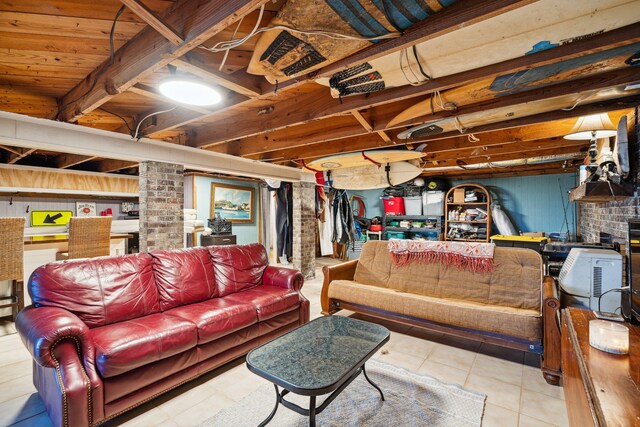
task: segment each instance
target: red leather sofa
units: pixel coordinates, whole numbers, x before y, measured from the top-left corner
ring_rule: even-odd
[[[34,358],[34,383],[55,426],[91,426],[101,423],[248,352],[254,347],[307,322],[309,318],[309,303],[300,293],[304,276],[294,270],[268,266],[268,256],[261,244],[239,246],[217,246],[50,263],[37,269],[30,278],[28,288],[33,304],[19,313],[16,326],[24,343]]]

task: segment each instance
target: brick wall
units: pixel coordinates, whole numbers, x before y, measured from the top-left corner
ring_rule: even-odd
[[[315,184],[308,182],[299,182],[293,184],[293,262],[294,268],[300,270],[306,279],[311,279],[315,277]]]
[[[627,236],[627,219],[632,218],[639,218],[640,212],[638,205],[638,199],[633,197],[623,200],[604,203],[578,203],[579,217],[579,230],[583,241],[588,242],[599,242],[601,232],[610,234],[620,241],[626,240]],[[628,119],[629,129],[629,140],[630,176],[631,182],[635,178],[640,180],[640,143],[638,143],[638,136],[634,136],[635,131],[634,126],[634,117],[632,113]]]
[[[140,206],[140,252],[147,252],[158,249],[175,249],[183,247],[184,231],[184,166],[157,162],[141,162],[139,170]]]

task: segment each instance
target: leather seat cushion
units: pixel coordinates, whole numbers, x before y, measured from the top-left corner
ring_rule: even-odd
[[[96,366],[101,375],[106,378],[116,376],[142,366],[177,354],[196,346],[197,340],[197,334],[196,325],[192,322],[161,313],[151,315],[136,319],[92,329],[91,332],[96,350]]]
[[[198,344],[206,343],[251,325],[255,324],[258,320],[256,311],[253,304],[246,302],[239,302],[228,297],[216,298],[202,302],[179,307],[166,311],[165,314],[195,323],[197,327],[198,340]]]
[[[162,311],[175,307],[202,301],[218,296],[214,278],[214,269],[208,249],[199,247],[179,250],[163,251],[154,251],[149,254],[153,257],[153,268],[158,288],[160,307]]]
[[[262,284],[262,278],[264,271],[268,264],[268,257],[265,248],[260,244],[259,243],[244,245],[216,246],[207,247],[210,252],[214,267],[219,296],[223,297],[245,289],[257,286]]]
[[[294,290],[271,286],[259,286],[259,287],[238,292],[225,298],[236,303],[249,303],[254,306],[258,317],[258,321],[263,321],[271,318],[279,314],[284,313],[299,307],[300,303],[299,293]]]
[[[432,297],[403,292],[396,290],[367,285],[347,280],[333,280],[330,285],[328,293],[330,298],[383,310],[392,313],[459,327],[480,331],[515,337],[538,342],[542,340],[542,322],[541,313],[537,310],[525,309],[488,304],[482,304],[471,301]]]

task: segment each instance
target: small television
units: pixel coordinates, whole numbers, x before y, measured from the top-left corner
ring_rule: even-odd
[[[640,323],[640,219],[628,220],[628,269],[629,273],[628,278],[628,283],[631,289],[628,293],[627,305],[627,310],[623,310],[623,314],[633,323]]]

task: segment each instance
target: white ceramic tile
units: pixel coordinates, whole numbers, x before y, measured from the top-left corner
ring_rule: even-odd
[[[416,372],[418,373],[428,375],[433,377],[441,381],[458,385],[463,386],[468,375],[467,371],[459,369],[428,360],[425,360]]]
[[[25,377],[19,377],[3,383],[0,387],[2,391],[0,394],[0,403],[6,402],[21,396],[26,396],[37,392],[31,381],[25,381]]]
[[[444,345],[438,345],[431,353],[428,357],[428,360],[457,368],[463,370],[469,371],[471,368],[476,357],[476,353],[474,352]]]
[[[32,417],[11,425],[10,427],[52,427],[53,425],[50,419],[46,413],[41,413]]]
[[[412,337],[407,335],[397,334],[389,344],[389,351],[397,351],[406,354],[424,358],[428,357],[437,346],[437,344],[432,342]]]
[[[521,414],[520,414],[518,427],[556,427],[552,424],[549,424],[540,420]]]
[[[556,426],[564,427],[569,425],[567,415],[565,402],[561,400],[543,394],[528,390],[523,390],[521,398],[521,413],[528,416]]]
[[[229,406],[233,405],[235,401],[221,394],[212,394],[203,401],[183,412],[174,416],[173,420],[179,427],[189,427],[197,425],[202,422],[211,417],[221,410]],[[274,393],[274,403],[275,401],[275,391]]]
[[[481,376],[471,373],[466,380],[465,387],[469,389],[483,393],[487,395],[487,402],[515,412],[519,412],[521,388],[512,384],[507,383],[491,378]]]
[[[40,398],[38,394],[33,394],[19,397],[0,403],[0,426],[5,426],[10,425],[34,416],[42,412],[46,411],[43,401]]]
[[[559,386],[554,386],[547,383],[543,376],[542,372],[539,368],[535,368],[528,366],[524,366],[523,377],[523,389],[529,390],[544,394],[554,398],[564,400],[565,397],[563,387]]]
[[[523,367],[522,363],[516,363],[500,359],[482,354],[478,354],[471,369],[471,373],[495,379],[519,386],[522,384],[523,371]]]
[[[518,427],[518,420],[519,414],[515,412],[490,403],[486,403],[482,421],[482,427]]]
[[[384,362],[412,371],[417,371],[422,364],[426,358],[406,354],[400,352],[394,351],[390,349],[387,354],[380,353],[380,351],[373,357]]]

